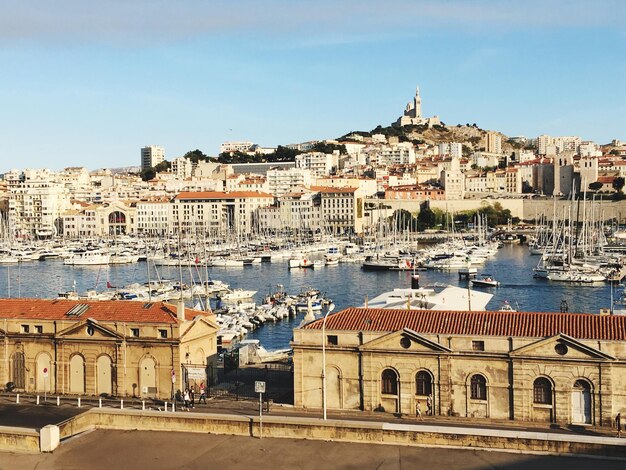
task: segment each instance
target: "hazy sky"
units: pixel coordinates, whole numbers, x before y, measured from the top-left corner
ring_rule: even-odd
[[[532,0],[427,0],[423,1],[381,0],[101,0],[89,3],[83,0],[0,0],[0,173],[11,168],[85,166],[90,169],[138,165],[140,148],[147,144],[163,145],[169,160],[196,148],[215,156],[222,141],[249,140],[265,146],[336,137],[353,130],[366,130],[395,121],[419,84],[425,115],[438,114],[446,124],[473,123],[511,135],[578,135],[604,144],[614,138],[626,139],[626,1]]]

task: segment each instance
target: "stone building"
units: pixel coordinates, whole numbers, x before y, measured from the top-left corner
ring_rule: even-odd
[[[0,352],[0,375],[3,385],[9,384],[19,391],[61,394],[154,397],[169,398],[174,389],[183,389],[189,375],[197,376],[198,368],[207,372],[207,381],[216,376],[217,326],[212,319],[204,313],[163,303],[145,303],[129,301],[88,301],[28,299],[0,299],[0,335],[3,341],[3,347]]]
[[[294,403],[297,408],[322,408],[323,339],[326,359],[326,396],[328,409],[382,410],[404,414],[414,414],[418,402],[425,413],[428,396],[432,396],[433,414],[468,417],[592,425],[609,425],[617,412],[626,412],[626,317],[563,313],[437,311],[349,308],[328,317],[322,339],[323,320],[318,320],[294,330]]]

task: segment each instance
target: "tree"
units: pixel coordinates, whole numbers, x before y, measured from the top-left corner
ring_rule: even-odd
[[[409,211],[402,209],[397,209],[391,217],[391,221],[395,221],[395,225],[398,230],[403,231],[407,229],[411,231],[416,231],[418,226],[417,221]]]
[[[589,189],[593,191],[597,191],[601,189],[603,187],[603,183],[598,181],[597,181],[589,184]]]
[[[200,150],[198,149],[194,149],[196,150],[188,151],[184,156],[184,158],[190,159],[192,163],[196,163],[199,161],[208,161],[212,158],[205,154]]]
[[[626,181],[624,177],[617,177],[613,180],[612,185],[613,189],[614,189],[619,193],[621,193]]]
[[[417,221],[419,230],[423,230],[433,228],[436,224],[436,214],[429,208],[423,208],[419,213],[417,217]]]

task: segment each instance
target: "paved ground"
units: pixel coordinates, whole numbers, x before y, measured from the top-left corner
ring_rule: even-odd
[[[56,424],[85,411],[85,409],[68,406],[45,405],[35,406],[24,405],[2,404],[0,407],[0,426],[23,427],[25,428],[38,429],[48,424]]]
[[[283,439],[261,439],[243,437],[180,433],[125,431],[95,431],[65,442],[52,454],[31,455],[0,453],[0,469],[72,469],[135,470],[147,468],[151,470],[170,469],[205,469],[209,468],[257,470],[268,469],[308,470],[331,469],[387,470],[404,469],[511,469],[556,470],[562,468],[573,470],[601,469],[606,470],[625,469],[625,461],[616,461],[561,457],[531,456],[498,452],[341,443]]]

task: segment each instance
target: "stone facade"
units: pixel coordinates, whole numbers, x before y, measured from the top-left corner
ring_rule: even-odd
[[[0,352],[0,376],[3,384],[10,384],[17,391],[61,394],[151,397],[171,397],[172,388],[179,389],[185,387],[184,378],[190,367],[207,369],[208,381],[216,372],[217,326],[210,317],[198,312],[161,303],[145,304],[140,302],[110,301],[91,302],[59,300],[20,299],[0,299],[0,334],[4,346]],[[172,370],[175,377],[173,386]]]
[[[575,314],[540,314],[489,312],[450,312],[349,309],[330,316],[325,329],[326,395],[328,409],[384,410],[390,412],[414,415],[418,401],[424,415],[427,411],[427,401],[430,394],[434,414],[466,417],[596,425],[609,425],[616,413],[626,411],[626,341],[623,337],[625,318]],[[294,402],[297,408],[322,408],[322,319],[294,331]],[[381,315],[388,318],[397,314],[411,321],[420,316],[444,316],[438,326],[391,328],[377,326]],[[546,315],[565,315],[567,320],[560,328],[566,330],[584,317],[575,333],[577,337],[542,326],[538,322],[551,321]],[[537,322],[534,334],[507,334],[493,334],[494,323],[515,322],[512,328],[525,332],[524,322]],[[597,321],[599,330],[621,328],[619,335],[602,335],[595,331],[584,331],[584,321]],[[470,321],[482,322],[477,329]],[[456,331],[449,330],[452,324],[456,324]]]

